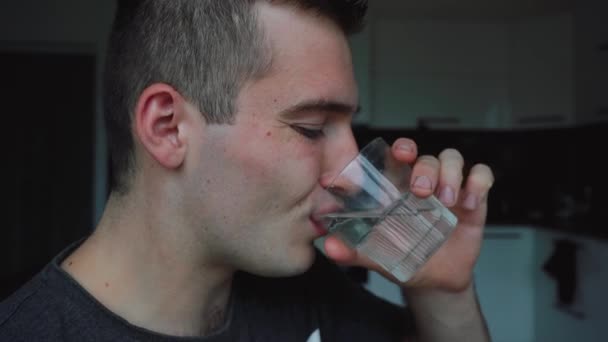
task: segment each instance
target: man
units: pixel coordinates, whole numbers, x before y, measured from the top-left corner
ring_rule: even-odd
[[[392,152],[399,161],[413,164],[412,189],[420,197],[435,193],[459,217],[459,224],[449,240],[411,280],[401,285],[407,298],[407,309],[390,305],[349,282],[336,265],[314,251],[313,241],[322,234],[317,223],[322,212],[314,200],[357,149],[350,126],[352,114],[357,110],[357,93],[346,35],[357,30],[366,8],[362,2],[344,1],[142,0],[121,3],[110,42],[105,100],[114,176],[113,189],[103,216],[92,235],[68,248],[41,273],[0,306],[0,340],[217,341],[373,341],[414,340],[429,341],[487,341],[489,337],[475,297],[472,271],[479,252],[486,212],[486,197],[493,180],[489,167],[477,164],[462,181],[463,156],[448,148],[437,157],[418,156],[415,142],[404,138],[395,141]],[[365,266],[393,278],[334,238],[325,240],[326,255],[337,264]]]

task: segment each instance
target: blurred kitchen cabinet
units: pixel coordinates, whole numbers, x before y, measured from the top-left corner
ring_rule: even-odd
[[[597,67],[597,70],[595,83],[597,84],[594,88],[593,95],[595,100],[592,102],[596,103],[596,107],[594,111],[594,121],[608,121],[608,34],[602,44],[601,40],[596,47],[599,60]]]
[[[608,285],[608,268],[604,261],[608,256],[608,241],[583,236],[578,233],[565,233],[552,228],[533,226],[487,226],[480,255],[474,273],[476,288],[482,310],[488,324],[494,342],[516,342],[548,341],[559,342],[575,341],[596,342],[605,341],[605,313],[606,303],[605,290]],[[568,284],[574,284],[573,302],[569,304],[560,302],[560,295]],[[575,252],[571,255],[562,249],[558,248],[562,241],[575,246]]]
[[[608,286],[608,265],[604,262],[608,257],[608,241],[585,237],[577,233],[563,233],[555,229],[529,225],[490,225],[486,227],[481,251],[474,270],[475,286],[482,312],[487,322],[493,342],[526,342],[545,341],[560,342],[575,341],[596,342],[605,341],[605,315],[606,301],[605,290]],[[575,261],[576,284],[574,302],[569,306],[559,305],[560,282],[546,271],[548,263],[557,263],[557,269],[566,273],[569,261],[557,248],[559,241],[569,241],[577,246]],[[381,298],[398,305],[404,304],[398,287],[375,273],[371,272],[366,288]]]
[[[560,13],[514,18],[505,21],[458,19],[405,19],[395,14],[383,13],[370,13],[366,31],[351,38],[355,72],[359,85],[363,112],[356,122],[378,128],[415,128],[421,126],[443,129],[500,129],[568,126],[579,122],[576,105],[582,101],[575,96],[575,84],[582,77],[575,67],[575,28],[573,13]],[[594,76],[598,74],[599,67],[595,67]],[[608,98],[596,94],[596,98]],[[592,91],[584,94],[591,97]]]
[[[355,77],[358,84],[360,112],[356,114],[353,120],[353,125],[367,125],[370,121],[372,108],[371,99],[371,49],[371,29],[368,24],[363,31],[351,36],[349,42],[351,48]]]
[[[576,64],[576,103],[577,117],[582,123],[604,122],[608,121],[608,2],[593,0],[580,0],[575,3],[575,20]]]
[[[573,16],[569,13],[528,17],[514,20],[509,25],[509,88],[512,118],[513,128],[558,127],[567,126],[575,124],[574,70],[574,33]]]
[[[494,342],[534,342],[534,285],[535,229],[522,226],[493,226],[486,229],[480,256],[476,265],[474,274],[476,287],[481,307],[488,324]]]
[[[546,229],[537,231],[536,255],[534,268],[537,270],[534,275],[535,287],[535,341],[567,342],[574,341],[597,342],[606,341],[605,325],[606,325],[605,313],[608,302],[605,293],[608,286],[608,266],[605,261],[608,257],[608,241],[604,239],[597,239],[580,235],[576,233],[563,233],[553,230]],[[572,298],[567,303],[564,298]],[[553,271],[547,273],[548,268]]]
[[[391,128],[398,127],[402,128],[429,127],[435,129],[453,129],[502,128],[508,117],[506,109],[506,101],[507,93],[500,81],[489,79],[453,78],[449,77],[435,78],[413,75],[377,75],[375,87],[374,107],[375,111],[372,123],[374,127],[385,128]]]
[[[372,90],[373,114],[371,123],[374,127],[389,128],[410,128],[424,125],[434,128],[473,128],[502,126],[508,115],[508,91],[505,81],[507,72],[505,42],[507,33],[504,25],[479,22],[413,19],[405,20],[384,15],[372,18]]]

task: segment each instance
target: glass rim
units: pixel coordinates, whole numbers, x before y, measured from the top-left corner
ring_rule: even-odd
[[[360,149],[356,155],[348,161],[332,179],[329,184],[325,189],[329,190],[335,187],[336,180],[338,180],[344,173],[347,168],[360,157],[362,156],[369,160],[368,155],[373,151],[380,146],[386,150],[390,150],[390,146],[383,137],[376,137],[370,141]]]

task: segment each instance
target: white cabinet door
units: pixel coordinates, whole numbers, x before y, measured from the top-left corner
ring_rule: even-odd
[[[531,228],[509,227],[487,227],[480,256],[475,269],[475,279],[478,296],[494,342],[534,342],[534,282],[533,275],[535,271],[534,266],[535,231]]]
[[[372,35],[373,49],[372,98],[374,110],[372,125],[378,127],[414,127],[423,119],[431,128],[499,128],[508,120],[507,57],[507,33],[505,24],[478,23],[438,20],[405,20],[377,16],[373,21]]]
[[[598,63],[595,84],[597,85],[592,89],[596,90],[593,92],[595,100],[592,102],[597,104],[594,113],[593,121],[608,121],[608,34],[606,38],[606,43],[600,44],[598,48]]]
[[[510,68],[509,85],[511,108],[513,117],[512,121],[515,128],[528,128],[554,126],[565,126],[574,124],[575,111],[574,100],[574,33],[573,18],[570,13],[546,16],[542,16],[519,19],[509,24],[509,62]]]
[[[608,49],[608,13],[608,1],[580,0],[576,2],[575,15],[576,69],[576,102],[577,118],[584,123],[589,123],[608,120]]]
[[[377,76],[375,84],[375,113],[373,125],[377,127],[414,127],[421,121],[433,128],[455,128],[459,129],[494,128],[499,128],[508,123],[508,113],[505,108],[508,100],[508,93],[502,81],[490,78],[474,78],[442,76],[426,77],[422,75],[404,74],[385,74]]]
[[[606,342],[606,308],[608,304],[606,293],[608,286],[608,264],[604,261],[608,260],[608,241],[573,234],[559,233],[557,231],[546,230],[537,232],[537,247],[535,263],[535,313],[536,317],[535,326],[536,341],[567,342],[573,341],[590,342]],[[554,255],[556,246],[555,242],[562,239],[566,239],[578,245],[576,256],[576,290],[573,305],[566,307],[558,305],[558,281],[543,271],[544,264]]]
[[[358,125],[365,125],[369,124],[372,112],[371,93],[371,41],[370,28],[368,25],[363,31],[349,37],[349,42],[351,49],[355,77],[358,85],[359,97],[359,103],[361,110],[353,119],[353,124]]]
[[[431,76],[437,74],[477,74],[502,76],[507,72],[506,37],[506,25],[499,23],[460,21],[456,20],[412,19],[405,20],[400,18],[382,17],[376,17],[373,21],[374,54],[375,58],[374,62],[375,70],[381,73],[395,73],[418,74]]]

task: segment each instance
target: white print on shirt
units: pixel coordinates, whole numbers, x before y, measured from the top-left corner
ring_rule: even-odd
[[[320,331],[319,329],[316,329],[308,339],[307,342],[322,342],[321,340]]]

